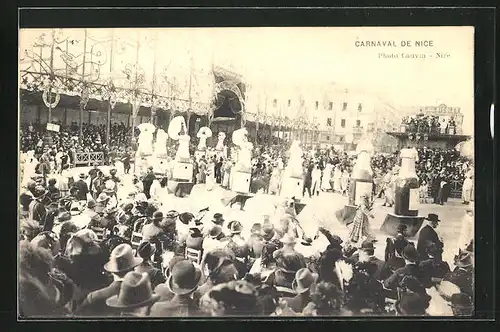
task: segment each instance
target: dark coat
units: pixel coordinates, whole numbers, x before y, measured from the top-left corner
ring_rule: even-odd
[[[104,288],[89,293],[81,305],[76,309],[75,314],[77,316],[115,316],[120,312],[116,310],[107,306],[106,304],[106,300],[111,297],[118,294],[121,286],[121,281],[113,281],[110,285]]]
[[[441,260],[436,258],[431,258],[424,261],[420,262],[419,266],[422,271],[423,275],[430,278],[442,278],[450,272],[450,268],[447,262]]]
[[[83,180],[81,179],[77,181],[72,185],[78,189],[78,194],[77,192],[76,198],[79,200],[86,200],[87,198],[87,194],[89,191],[89,189],[87,183]]]
[[[188,296],[180,296],[176,295],[169,301],[164,301],[155,303],[152,307],[150,313],[150,317],[192,317],[201,316],[200,312],[195,301]]]
[[[397,270],[388,278],[384,280],[383,284],[385,288],[395,290],[399,285],[404,276],[412,276],[419,280],[423,284],[428,284],[422,281],[423,277],[422,272],[419,267],[415,264],[408,264],[403,267]]]
[[[418,251],[420,261],[428,259],[427,248],[431,242],[436,244],[442,247],[443,243],[440,240],[435,230],[431,226],[427,225],[420,230],[417,245],[417,253]]]
[[[458,268],[453,271],[449,273],[444,276],[443,281],[448,281],[458,286],[462,292],[467,294],[474,298],[474,289],[473,285],[474,279],[474,273],[472,269],[464,269]]]
[[[158,285],[166,282],[166,280],[165,276],[160,269],[155,268],[150,262],[144,262],[135,268],[135,272],[144,273],[144,272],[148,273],[151,283],[151,285],[153,289]]]
[[[298,313],[302,313],[302,312],[307,305],[307,304],[313,300],[311,300],[309,292],[308,292],[301,294],[297,294],[296,296],[292,297],[288,297],[283,299],[287,304],[287,306],[295,312]]]

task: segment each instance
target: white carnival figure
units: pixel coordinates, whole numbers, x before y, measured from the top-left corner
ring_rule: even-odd
[[[184,117],[180,116],[176,116],[171,122],[168,129],[168,134],[173,140],[177,140],[179,143],[175,158],[175,161],[188,162],[190,161],[189,149],[189,145],[190,137],[187,133],[187,128]]]
[[[189,182],[192,180],[193,170],[193,166],[190,158],[189,147],[190,137],[187,133],[187,128],[184,117],[180,116],[176,116],[171,122],[168,129],[168,135],[174,140],[179,140],[179,145],[176,154],[172,171],[172,175],[173,179],[176,179]]]
[[[303,177],[302,158],[303,153],[298,140],[293,141],[289,151],[289,159],[284,171],[280,194],[281,196],[290,197],[294,196],[298,198],[298,197],[302,197]]]
[[[290,158],[287,164],[286,169],[287,176],[301,178],[303,170],[302,169],[302,156],[303,152],[300,146],[300,141],[294,140],[296,141],[293,141],[289,151],[290,155]]]
[[[212,132],[209,127],[204,127],[200,128],[197,134],[197,136],[199,139],[199,143],[197,149],[199,151],[205,151],[207,147],[206,146],[206,142],[207,138],[212,137]]]
[[[140,132],[138,139],[138,149],[137,151],[139,156],[147,156],[152,155],[153,151],[153,143],[152,145],[153,138],[153,134],[156,129],[155,126],[149,123],[143,123],[137,126]]]
[[[253,144],[247,140],[247,136],[248,132],[246,128],[242,128],[233,132],[232,138],[235,145],[239,147],[238,157],[237,158],[237,162],[235,166],[235,170],[240,172],[251,173],[251,166]]]
[[[20,167],[23,167],[23,179],[22,183],[25,184],[36,174],[36,166],[38,162],[34,155],[34,151],[32,150],[26,153],[26,158],[23,165]]]
[[[236,162],[231,171],[231,189],[236,192],[244,193],[248,193],[250,189],[250,184],[252,165],[252,156],[253,144],[247,140],[247,136],[248,132],[246,128],[242,128],[233,132],[232,137],[232,141],[238,148]]]
[[[166,158],[167,154],[166,143],[167,145],[168,134],[162,129],[158,129],[157,131],[155,144],[154,147],[155,156],[158,158]]]
[[[226,137],[226,134],[223,132],[219,132],[218,137],[218,141],[216,146],[215,149],[217,151],[218,157],[228,158],[227,157],[227,146],[223,144]]]

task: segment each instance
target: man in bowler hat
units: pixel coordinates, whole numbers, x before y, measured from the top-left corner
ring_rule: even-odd
[[[420,230],[417,243],[417,249],[419,256],[420,261],[428,259],[427,248],[431,243],[435,243],[439,247],[443,248],[444,244],[440,239],[435,229],[440,224],[440,220],[437,214],[430,213],[426,218],[427,224]]]

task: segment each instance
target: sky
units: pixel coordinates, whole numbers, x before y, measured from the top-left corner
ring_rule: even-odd
[[[334,82],[349,89],[374,95],[396,107],[418,105],[437,105],[443,103],[450,106],[461,107],[464,114],[464,123],[472,127],[473,111],[473,50],[473,27],[379,27],[373,28],[301,27],[297,28],[209,28],[191,29],[87,29],[88,35],[98,40],[110,39],[111,34],[117,39],[132,45],[138,35],[141,41],[140,63],[149,77],[153,70],[153,62],[159,69],[168,65],[168,70],[186,78],[185,72],[190,63],[187,54],[190,50],[195,66],[206,72],[214,62],[241,74],[250,85],[271,85],[275,88],[286,85],[314,86]],[[113,61],[114,71],[128,63],[133,63],[136,55],[134,49],[130,47],[120,54],[116,54]],[[38,30],[23,30],[20,34],[20,51],[27,48],[42,31]],[[393,41],[397,47],[356,47],[356,41]],[[83,40],[83,30],[65,30],[62,34]],[[427,54],[427,59],[401,58],[402,54]],[[434,47],[415,47],[415,41],[432,41]],[[153,36],[157,37],[157,57],[153,56]],[[397,54],[398,58],[381,57],[379,53]],[[411,41],[412,47],[401,47],[401,41]],[[448,58],[437,58],[437,53],[448,53]],[[470,132],[471,128],[464,128],[464,132]]]

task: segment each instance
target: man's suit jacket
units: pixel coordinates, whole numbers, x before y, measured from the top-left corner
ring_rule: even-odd
[[[111,316],[119,313],[112,308],[111,308],[106,305],[106,300],[111,297],[118,294],[120,290],[121,281],[113,281],[109,286],[89,293],[85,299],[80,306],[76,309],[75,314],[77,316]]]
[[[431,226],[427,225],[420,230],[417,245],[417,249],[419,256],[420,261],[428,259],[427,248],[430,242],[432,242],[438,245],[443,245],[438,236],[435,230]]]
[[[406,264],[405,266],[396,270],[391,276],[384,280],[383,284],[385,288],[395,290],[397,288],[404,276],[412,276],[416,278],[420,281],[422,277],[421,269],[415,264]]]
[[[289,297],[282,299],[288,304],[286,305],[296,313],[302,313],[302,312],[309,302],[311,302],[311,299],[308,293],[304,293],[306,294],[299,294],[293,297]]]
[[[474,274],[472,269],[464,269],[458,268],[453,271],[445,275],[443,279],[444,281],[448,281],[458,286],[462,292],[467,294],[474,298]]]
[[[389,276],[392,272],[386,270],[390,270],[386,266],[386,262],[377,258],[378,257],[372,256],[370,256],[368,262],[366,263],[370,263],[373,264],[377,266],[377,268],[373,274],[372,276],[377,280],[381,280],[385,277]],[[359,261],[359,254],[355,253],[347,260],[346,261],[352,264],[357,264]]]
[[[87,198],[87,194],[89,191],[87,183],[83,180],[79,179],[81,180],[76,181],[73,185],[74,186],[78,189],[77,198],[80,200],[86,200]]]

